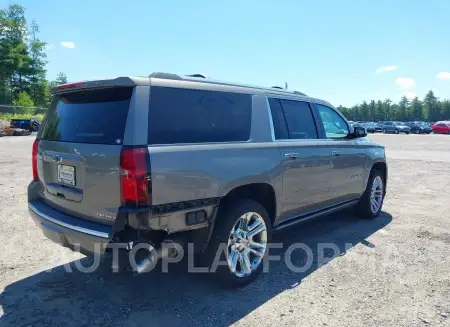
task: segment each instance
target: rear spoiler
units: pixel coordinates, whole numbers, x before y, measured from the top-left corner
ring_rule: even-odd
[[[81,81],[72,83],[62,84],[55,87],[50,90],[52,94],[64,93],[82,90],[86,89],[99,88],[124,87],[131,87],[136,85],[149,84],[149,78],[137,78],[123,77],[119,77],[119,78],[103,80],[87,81]]]

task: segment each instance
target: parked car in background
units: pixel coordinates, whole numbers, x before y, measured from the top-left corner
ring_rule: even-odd
[[[381,124],[377,122],[378,123],[374,123],[375,133],[379,132],[380,134],[382,131],[382,126]]]
[[[431,127],[426,123],[424,122],[418,121],[414,121],[416,122],[409,122],[405,124],[410,127],[411,133],[418,134],[430,134],[432,131]]]
[[[440,134],[450,134],[450,121],[437,121],[432,127],[432,129],[433,133]]]
[[[377,123],[373,122],[364,122],[366,123],[361,123],[360,126],[364,127],[368,133],[382,132],[382,128]]]
[[[364,123],[358,123],[358,126],[365,128],[367,134],[368,133],[374,133],[374,130],[370,124],[366,122],[362,122]]]
[[[403,133],[408,134],[410,133],[410,129],[405,123],[396,121],[395,122],[391,121],[387,121],[383,123],[382,128],[383,133],[391,133],[398,134]]]
[[[190,243],[209,267],[217,268],[215,280],[234,286],[248,284],[261,273],[272,233],[310,219],[353,206],[360,218],[373,219],[379,216],[385,195],[388,173],[384,147],[366,138],[365,130],[359,127],[351,128],[342,114],[327,102],[309,97],[300,92],[247,86],[194,77],[163,73],[155,73],[147,77],[124,77],[108,80],[66,84],[53,89],[53,99],[32,148],[32,180],[28,187],[28,208],[33,219],[46,237],[62,245],[86,253],[104,253],[106,245],[113,243],[125,244],[128,250],[149,249],[137,257],[133,269],[138,272],[148,272],[156,259],[171,254],[161,249],[165,240],[182,245]],[[226,264],[215,266],[217,253]],[[43,239],[36,236],[37,244]]]
[[[405,122],[395,121],[394,124],[396,127],[398,131],[394,132],[397,134],[402,133],[409,134],[411,130],[409,126],[407,126]]]

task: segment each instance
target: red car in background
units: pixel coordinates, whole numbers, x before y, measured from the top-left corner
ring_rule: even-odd
[[[450,134],[450,121],[437,121],[432,127],[433,133],[440,134]]]

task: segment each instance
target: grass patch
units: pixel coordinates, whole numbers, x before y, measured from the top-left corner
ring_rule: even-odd
[[[42,114],[31,115],[29,114],[20,114],[14,113],[16,114],[8,113],[0,113],[0,120],[10,121],[12,119],[25,119],[36,118],[42,120],[44,115]]]

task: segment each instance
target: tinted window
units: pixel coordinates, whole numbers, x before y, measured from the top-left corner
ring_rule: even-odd
[[[250,136],[252,102],[251,95],[199,90],[157,87],[151,87],[148,130],[148,144],[204,143],[219,142],[248,141]]]
[[[317,132],[311,110],[308,103],[304,102],[295,101],[287,100],[280,100],[287,124],[289,133],[291,139],[313,139],[317,138]]]
[[[131,88],[110,88],[108,89],[79,91],[65,94],[55,95],[48,110],[46,121],[41,134],[41,139],[56,141],[82,143],[111,144],[121,144],[126,123],[130,101],[133,89]]]
[[[289,139],[289,135],[287,126],[284,114],[279,100],[270,98],[269,101],[271,112],[274,129],[275,137],[277,139]]]
[[[323,105],[316,104],[316,106],[320,115],[324,128],[327,138],[342,138],[347,136],[349,132],[348,127],[344,119],[334,110],[330,108]]]

